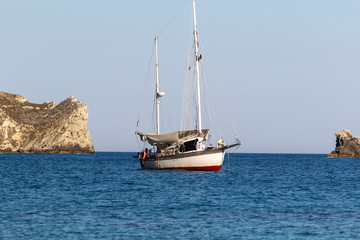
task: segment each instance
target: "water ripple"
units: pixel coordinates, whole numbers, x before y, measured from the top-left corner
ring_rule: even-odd
[[[140,239],[272,239],[360,239],[360,166],[360,161],[356,159],[327,159],[325,155],[270,154],[233,154],[220,172],[198,172],[139,170],[140,164],[131,157],[133,153],[98,153],[94,155],[7,154],[0,155],[0,239],[87,239],[91,238]]]

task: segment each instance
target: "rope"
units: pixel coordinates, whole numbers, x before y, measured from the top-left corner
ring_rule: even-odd
[[[154,54],[154,52],[155,46],[153,45],[151,53],[146,76],[145,85],[143,90],[142,97],[140,103],[140,108],[139,112],[135,129],[135,134],[140,151],[142,149],[139,141],[139,139],[136,133],[137,130],[139,125],[141,113],[142,113],[143,104],[144,100],[145,92],[147,89],[148,82],[151,65]],[[143,145],[144,148],[145,144],[145,142]]]
[[[206,125],[207,125],[209,129],[212,129],[213,125],[211,124],[214,122],[213,119],[212,114],[210,110],[207,94],[208,93],[207,88],[207,84],[205,74],[203,70],[202,65],[200,69],[201,76],[200,81],[201,79],[202,93],[202,97],[204,105],[204,109]],[[210,145],[213,145],[213,137],[211,133],[211,131],[208,138]],[[222,134],[219,128],[218,130],[222,138]],[[214,126],[216,127],[217,125],[215,124]]]
[[[229,163],[229,159],[230,153],[226,154],[228,155],[228,169],[227,169],[229,172],[230,168]],[[239,148],[239,144],[231,153],[232,154]]]
[[[216,119],[213,117],[213,113],[210,110],[207,93],[208,93],[207,89],[207,85],[205,73],[201,63],[200,68],[200,79],[202,98],[204,106],[203,110],[205,114],[205,120],[207,125],[211,130],[212,128],[216,129],[220,136],[223,137],[223,134],[217,123]],[[196,92],[194,92],[193,100],[194,102],[194,112],[196,112],[197,100],[196,96]],[[212,136],[210,133],[209,138],[210,146],[212,143]],[[194,81],[190,81],[194,83],[194,84],[193,88],[196,89],[196,84]],[[192,46],[192,53],[194,50],[194,43]],[[191,55],[191,60],[193,60],[193,58]],[[195,63],[193,63],[189,66],[191,66]],[[193,74],[195,74],[193,70]],[[196,116],[194,119],[196,120]],[[190,91],[190,90],[191,89],[187,90]]]
[[[183,8],[185,4],[188,0],[185,0],[176,12],[171,18],[169,21],[163,28],[157,36],[160,36],[167,28],[174,19],[178,14],[182,8]]]
[[[212,75],[213,80],[215,83],[216,88],[219,96],[221,100],[223,106],[225,110],[226,114],[234,135],[237,141],[238,141],[238,137],[235,130],[232,122],[230,118],[229,112],[225,104],[222,96],[220,92],[219,87],[213,73],[211,64],[207,61],[205,59],[206,64],[209,66],[211,77]],[[205,54],[205,49],[203,46],[203,50]]]
[[[186,126],[190,126],[191,122],[189,114],[189,96],[190,90],[191,70],[193,66],[193,59],[192,54],[194,46],[190,44],[189,43],[190,41],[191,43],[191,36],[189,39],[187,50],[188,48],[187,57],[188,57],[187,61],[187,65],[188,67],[185,73],[184,80],[183,94],[182,109],[182,113],[181,125],[180,129],[185,130]],[[192,46],[192,49],[189,47]]]
[[[230,156],[229,152],[227,155],[228,163],[228,172],[230,170],[229,161],[229,154]]]
[[[153,46],[151,54],[150,60],[148,64],[148,68],[146,76],[145,87],[144,87],[142,96],[140,104],[140,110],[138,116],[137,122],[136,129],[137,130],[140,117],[140,116],[142,112],[142,108],[143,104],[142,104],[144,100],[145,91],[147,90],[147,86],[148,82],[150,69],[152,60],[154,53],[155,46]]]
[[[155,118],[154,116],[156,111],[155,107],[156,109],[156,96],[155,93],[153,99],[152,104],[152,108],[151,108],[152,110],[150,114],[150,124],[148,132],[152,132],[152,128],[155,121],[154,118]]]
[[[141,146],[137,135],[135,131],[135,134],[139,148],[140,150],[141,148]]]

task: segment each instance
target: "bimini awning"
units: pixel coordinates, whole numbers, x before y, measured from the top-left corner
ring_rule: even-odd
[[[198,137],[198,131],[196,130],[182,130],[184,131],[179,131],[170,133],[160,134],[144,134],[140,132],[136,132],[140,137],[140,138],[144,143],[146,140],[149,144],[154,145],[179,145],[186,141],[187,140]],[[202,137],[206,140],[208,136],[209,130],[210,129],[202,129]]]

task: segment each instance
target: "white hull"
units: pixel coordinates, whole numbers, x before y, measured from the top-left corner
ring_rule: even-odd
[[[165,157],[158,157],[158,159],[149,159],[141,160],[141,166],[146,169],[174,169],[191,170],[214,171],[219,171],[223,163],[224,155],[223,151],[205,151],[201,154],[185,153],[172,156],[174,157],[169,156]]]

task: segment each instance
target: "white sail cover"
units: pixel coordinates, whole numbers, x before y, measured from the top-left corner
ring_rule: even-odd
[[[198,133],[197,130],[182,130],[184,131],[179,131],[170,133],[160,134],[144,134],[139,132],[135,132],[140,136],[140,138],[143,142],[147,141],[149,144],[154,145],[177,145],[181,144],[185,141],[194,138],[198,137]],[[201,138],[202,137],[206,140],[208,136],[209,129],[203,129]]]

